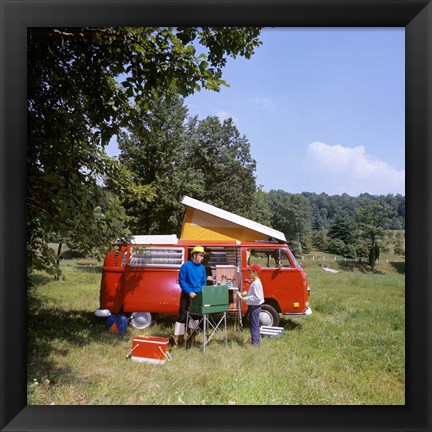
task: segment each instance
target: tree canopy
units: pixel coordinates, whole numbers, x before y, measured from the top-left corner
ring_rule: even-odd
[[[259,37],[260,29],[253,27],[211,28],[106,28],[29,28],[27,46],[28,92],[27,110],[28,114],[27,151],[28,178],[27,225],[28,269],[40,268],[56,271],[55,258],[48,247],[49,242],[66,240],[87,251],[96,250],[127,231],[128,221],[118,197],[139,197],[142,202],[152,200],[155,192],[149,184],[135,181],[133,174],[123,164],[105,155],[104,147],[121,129],[140,122],[139,116],[151,112],[161,97],[174,98],[188,95],[203,88],[217,91],[221,85],[227,85],[222,79],[222,70],[228,57],[242,56],[249,58],[260,44]],[[109,191],[104,187],[108,182],[110,186]]]
[[[231,118],[221,122],[218,117],[210,116],[202,120],[197,117],[188,117],[182,99],[174,100],[161,100],[146,120],[142,119],[139,125],[120,135],[119,146],[121,151],[120,160],[133,174],[134,178],[152,186],[157,197],[143,206],[135,200],[123,203],[133,220],[132,229],[137,233],[152,233],[167,234],[180,232],[185,208],[179,203],[185,194],[231,212],[265,223],[269,224],[268,209],[256,185],[255,176],[256,163],[250,153],[250,145],[246,137],[241,135]]]
[[[384,230],[389,228],[393,216],[395,213],[395,209],[388,205],[383,205],[375,201],[374,201],[364,207],[360,207],[356,212],[355,219],[359,224],[363,237],[367,239],[369,252],[369,263],[373,271],[375,264],[375,262],[379,255],[379,245],[378,241],[384,234]]]
[[[299,194],[290,194],[282,190],[272,190],[268,193],[267,200],[272,215],[271,219],[272,227],[284,233],[288,243],[293,252],[301,254],[309,252],[312,245],[311,238],[311,234],[312,210],[309,202],[307,198]]]

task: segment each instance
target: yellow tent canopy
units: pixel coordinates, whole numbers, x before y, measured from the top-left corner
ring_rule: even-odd
[[[281,232],[265,226],[261,224],[210,205],[186,196],[180,201],[187,206],[186,212],[181,233],[180,240],[207,241],[232,241],[241,242],[276,239],[276,240],[286,242],[285,235]]]

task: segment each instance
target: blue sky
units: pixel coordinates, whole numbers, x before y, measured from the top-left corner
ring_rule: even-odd
[[[375,195],[391,193],[405,195],[405,107],[404,103],[405,81],[405,28],[284,28],[263,30],[261,37],[263,44],[249,60],[241,58],[229,59],[222,78],[230,84],[229,88],[223,87],[219,93],[203,90],[185,99],[190,115],[198,115],[200,119],[216,114],[221,120],[232,116],[241,135],[245,135],[250,143],[251,153],[257,164],[256,176],[258,185],[262,185],[264,190],[279,189],[292,193],[311,192],[333,195],[345,193],[355,196],[365,192]]]

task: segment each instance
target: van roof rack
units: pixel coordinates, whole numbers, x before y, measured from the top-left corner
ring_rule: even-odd
[[[135,235],[122,239],[117,240],[119,243],[134,244],[145,244],[149,245],[156,244],[178,244],[178,239],[176,233],[171,235]]]
[[[267,239],[263,239],[255,240],[255,242],[260,243],[273,243],[277,244],[279,243],[283,243],[283,242],[278,240],[274,238],[271,238]]]

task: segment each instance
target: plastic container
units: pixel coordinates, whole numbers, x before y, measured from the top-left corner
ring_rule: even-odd
[[[125,335],[127,331],[129,320],[129,318],[125,316],[114,315],[110,315],[107,319],[106,321],[105,328],[106,331],[111,331],[117,333],[121,336]]]
[[[229,309],[229,302],[228,285],[210,285],[202,287],[202,292],[197,294],[194,298],[191,299],[190,309],[190,313],[203,314],[222,312],[227,312]]]

